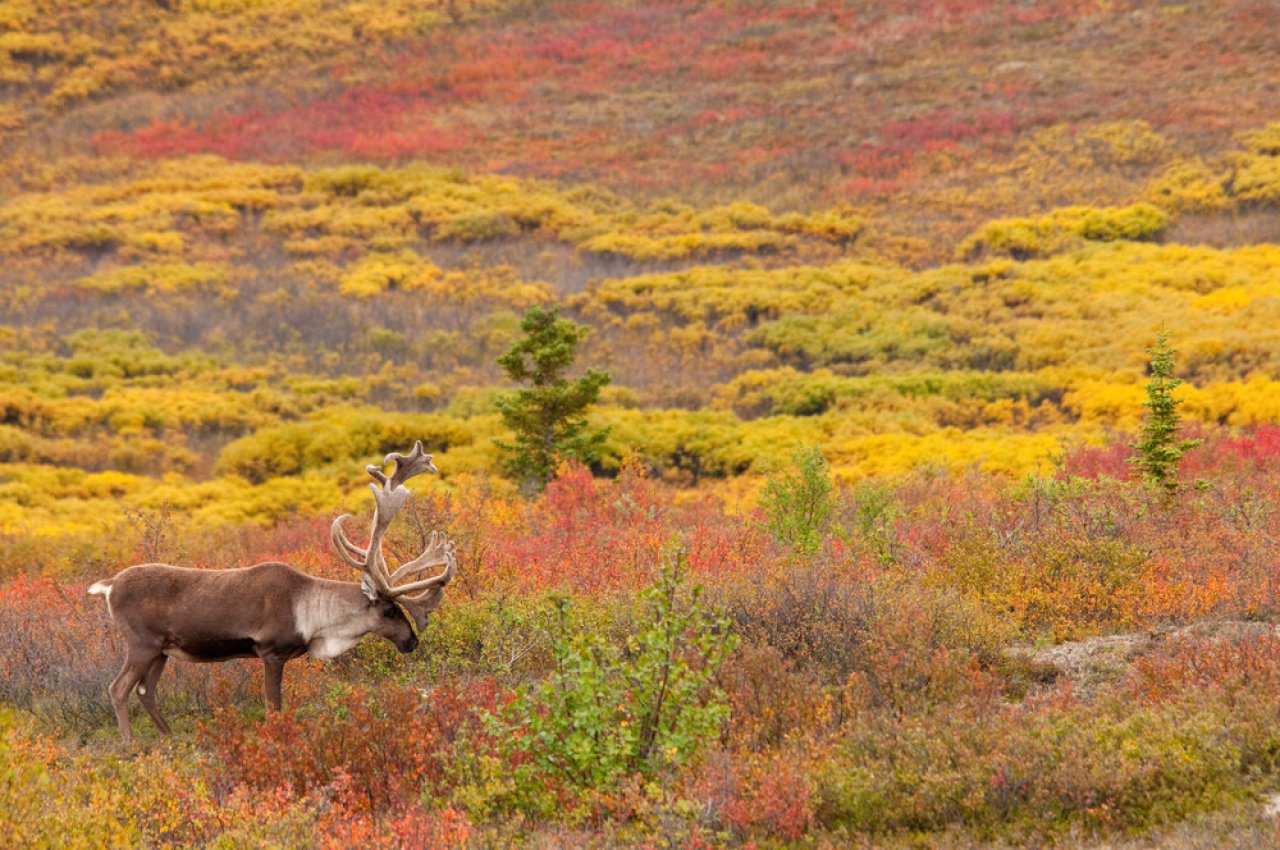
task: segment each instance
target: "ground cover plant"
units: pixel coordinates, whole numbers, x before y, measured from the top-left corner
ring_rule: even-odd
[[[0,738],[0,832],[29,847],[1265,847],[1277,841],[1280,655],[1280,91],[1268,36],[1280,23],[1270,2],[684,2],[31,2],[0,9]],[[439,466],[386,541],[392,553],[419,551],[433,527],[457,542],[458,574],[411,656],[370,640],[337,662],[293,661],[284,712],[264,714],[256,664],[172,665],[159,694],[172,739],[135,716],[136,749],[121,747],[106,689],[122,654],[103,603],[83,590],[129,563],[161,561],[216,569],[278,559],[319,577],[350,578],[326,542],[334,516],[372,512],[364,467],[421,439]]]

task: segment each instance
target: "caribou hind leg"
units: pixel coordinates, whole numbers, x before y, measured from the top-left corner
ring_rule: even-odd
[[[129,650],[122,670],[109,687],[109,693],[121,732],[127,746],[133,745],[133,738],[127,703],[128,696],[144,678],[157,655],[149,653],[143,656]]]
[[[156,699],[156,686],[164,670],[167,659],[163,654],[155,658],[151,663],[137,689],[139,699],[159,731],[166,735],[171,735],[171,729],[161,715],[159,711]]]

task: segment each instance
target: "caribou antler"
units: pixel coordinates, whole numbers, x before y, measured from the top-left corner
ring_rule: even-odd
[[[395,470],[389,477],[380,466],[368,465],[367,470],[377,483],[370,485],[376,501],[367,548],[359,547],[346,536],[343,525],[349,514],[338,517],[331,527],[331,539],[339,556],[350,566],[361,571],[367,580],[367,588],[381,596],[405,604],[421,627],[425,620],[425,614],[438,603],[441,589],[453,579],[456,568],[455,544],[440,532],[432,532],[428,545],[420,555],[389,574],[382,552],[382,542],[389,525],[411,495],[403,482],[425,471],[438,472],[432,456],[424,453],[421,441],[417,441],[409,455],[390,453],[384,459],[382,467],[395,462]],[[397,586],[395,582],[436,566],[444,566],[445,570],[437,576]]]

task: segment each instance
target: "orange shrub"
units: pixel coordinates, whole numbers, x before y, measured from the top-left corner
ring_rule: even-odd
[[[716,819],[740,839],[761,838],[773,841],[797,841],[812,829],[816,801],[814,784],[811,775],[811,756],[796,748],[790,750],[759,753],[716,754],[690,784],[689,793],[713,812]]]
[[[227,787],[242,784],[265,790],[288,786],[301,797],[325,788],[346,807],[354,811],[386,811],[417,799],[425,783],[439,780],[441,773],[436,751],[440,743],[439,727],[430,713],[423,711],[423,697],[417,688],[385,685],[377,690],[358,686],[336,686],[328,699],[304,714],[296,711],[274,713],[260,724],[231,709],[218,709],[211,720],[199,725],[200,740],[213,751],[222,769],[211,781]]]

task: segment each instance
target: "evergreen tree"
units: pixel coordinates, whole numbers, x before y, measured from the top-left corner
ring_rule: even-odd
[[[1136,453],[1129,462],[1140,471],[1143,481],[1149,485],[1162,489],[1169,497],[1176,493],[1178,467],[1185,452],[1201,444],[1202,440],[1177,440],[1181,425],[1177,407],[1182,401],[1173,397],[1173,390],[1183,382],[1173,376],[1175,349],[1169,347],[1167,333],[1161,332],[1157,337],[1155,346],[1146,350],[1151,355],[1150,376],[1147,386],[1148,399],[1144,404],[1148,411],[1138,442],[1132,445]]]
[[[590,369],[573,381],[563,376],[574,362],[579,344],[589,331],[587,327],[559,317],[559,307],[548,309],[534,306],[525,313],[520,326],[525,335],[497,361],[512,380],[528,386],[498,399],[497,407],[506,425],[514,434],[513,442],[494,441],[505,451],[503,470],[532,491],[541,491],[554,475],[558,463],[563,459],[574,459],[586,464],[597,462],[608,430],[589,429],[584,412],[597,400],[600,390],[612,380],[609,373]]]

